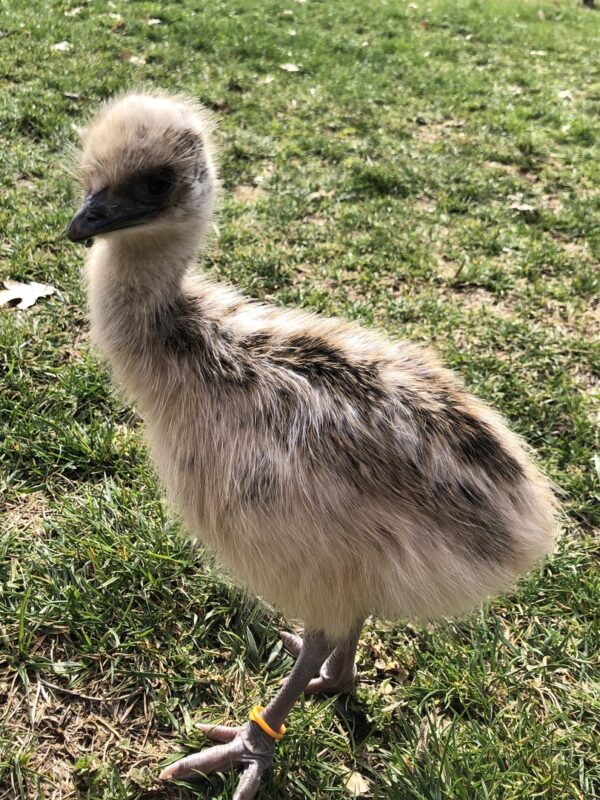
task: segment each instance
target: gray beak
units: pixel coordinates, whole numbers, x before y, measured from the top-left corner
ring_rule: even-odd
[[[108,189],[103,189],[98,192],[87,197],[77,213],[67,227],[66,234],[69,239],[74,242],[83,242],[99,234],[126,228],[141,224],[149,215],[149,208],[142,208],[133,201],[126,198],[116,200],[110,196]]]

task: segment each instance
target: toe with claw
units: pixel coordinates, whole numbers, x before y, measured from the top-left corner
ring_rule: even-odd
[[[201,729],[210,738],[221,744],[187,756],[165,767],[159,777],[164,780],[194,780],[214,772],[223,772],[238,766],[244,769],[233,800],[250,800],[258,789],[262,773],[272,764],[274,749],[274,740],[264,733],[259,726],[251,721],[238,728],[231,728],[220,725],[202,725]]]
[[[319,676],[311,679],[304,691],[305,694],[327,693],[332,694],[347,694],[352,692],[355,686],[357,673],[355,663],[356,641],[352,640],[347,646],[335,649],[320,668]],[[299,635],[286,631],[280,631],[280,637],[286,650],[294,658],[298,658],[302,650],[303,640]]]

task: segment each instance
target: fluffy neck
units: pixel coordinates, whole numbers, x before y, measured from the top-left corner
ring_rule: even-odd
[[[188,267],[195,262],[204,245],[207,225],[195,226],[176,223],[155,229],[135,228],[117,232],[100,238],[93,244],[88,261],[92,265],[99,257],[105,264],[110,263],[115,271],[115,276],[120,284],[135,287],[146,287],[150,293],[178,284]]]
[[[101,238],[94,243],[88,255],[86,266],[86,279],[92,339],[101,352],[110,362],[121,383],[128,384],[136,375],[143,381],[155,357],[156,321],[164,316],[165,309],[172,305],[182,293],[182,282],[186,273],[194,264],[204,241],[204,231],[188,230],[174,226],[169,233],[165,232],[159,235],[138,231],[124,231]]]

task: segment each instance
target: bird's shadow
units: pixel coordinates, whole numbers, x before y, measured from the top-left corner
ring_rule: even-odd
[[[335,702],[334,709],[336,714],[340,719],[354,746],[359,747],[367,740],[375,729],[373,725],[369,720],[361,705],[354,694],[339,695]]]
[[[182,782],[181,784],[170,784],[161,789],[155,788],[137,796],[138,800],[214,800],[218,798],[231,797],[239,780],[240,770],[234,770],[223,775],[217,774],[203,779],[194,784]],[[267,798],[271,800],[290,800],[289,794],[273,794],[270,777],[264,777],[259,790],[257,798]]]

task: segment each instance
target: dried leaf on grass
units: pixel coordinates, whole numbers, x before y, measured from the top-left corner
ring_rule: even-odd
[[[539,216],[539,210],[534,206],[528,203],[517,202],[510,205],[509,209],[520,215],[528,222],[534,222],[538,220]]]
[[[527,212],[536,211],[535,207],[530,204],[524,203],[513,203],[509,208],[516,211],[521,212]]]
[[[144,56],[139,56],[132,53],[128,51],[122,51],[119,55],[119,60],[126,62],[136,65],[142,65],[146,64],[146,60]]]
[[[362,797],[370,795],[370,781],[357,771],[353,771],[349,773],[345,783],[345,787],[352,797]]]
[[[4,283],[5,289],[0,292],[0,306],[10,304],[19,309],[25,309],[35,304],[40,297],[50,296],[56,292],[55,287],[48,285],[35,282],[27,283],[21,283],[17,281],[5,280]],[[15,303],[16,299],[20,302]]]
[[[266,193],[264,189],[258,187],[247,185],[238,185],[233,192],[233,196],[235,200],[241,203],[251,204],[256,202],[266,195]]]

